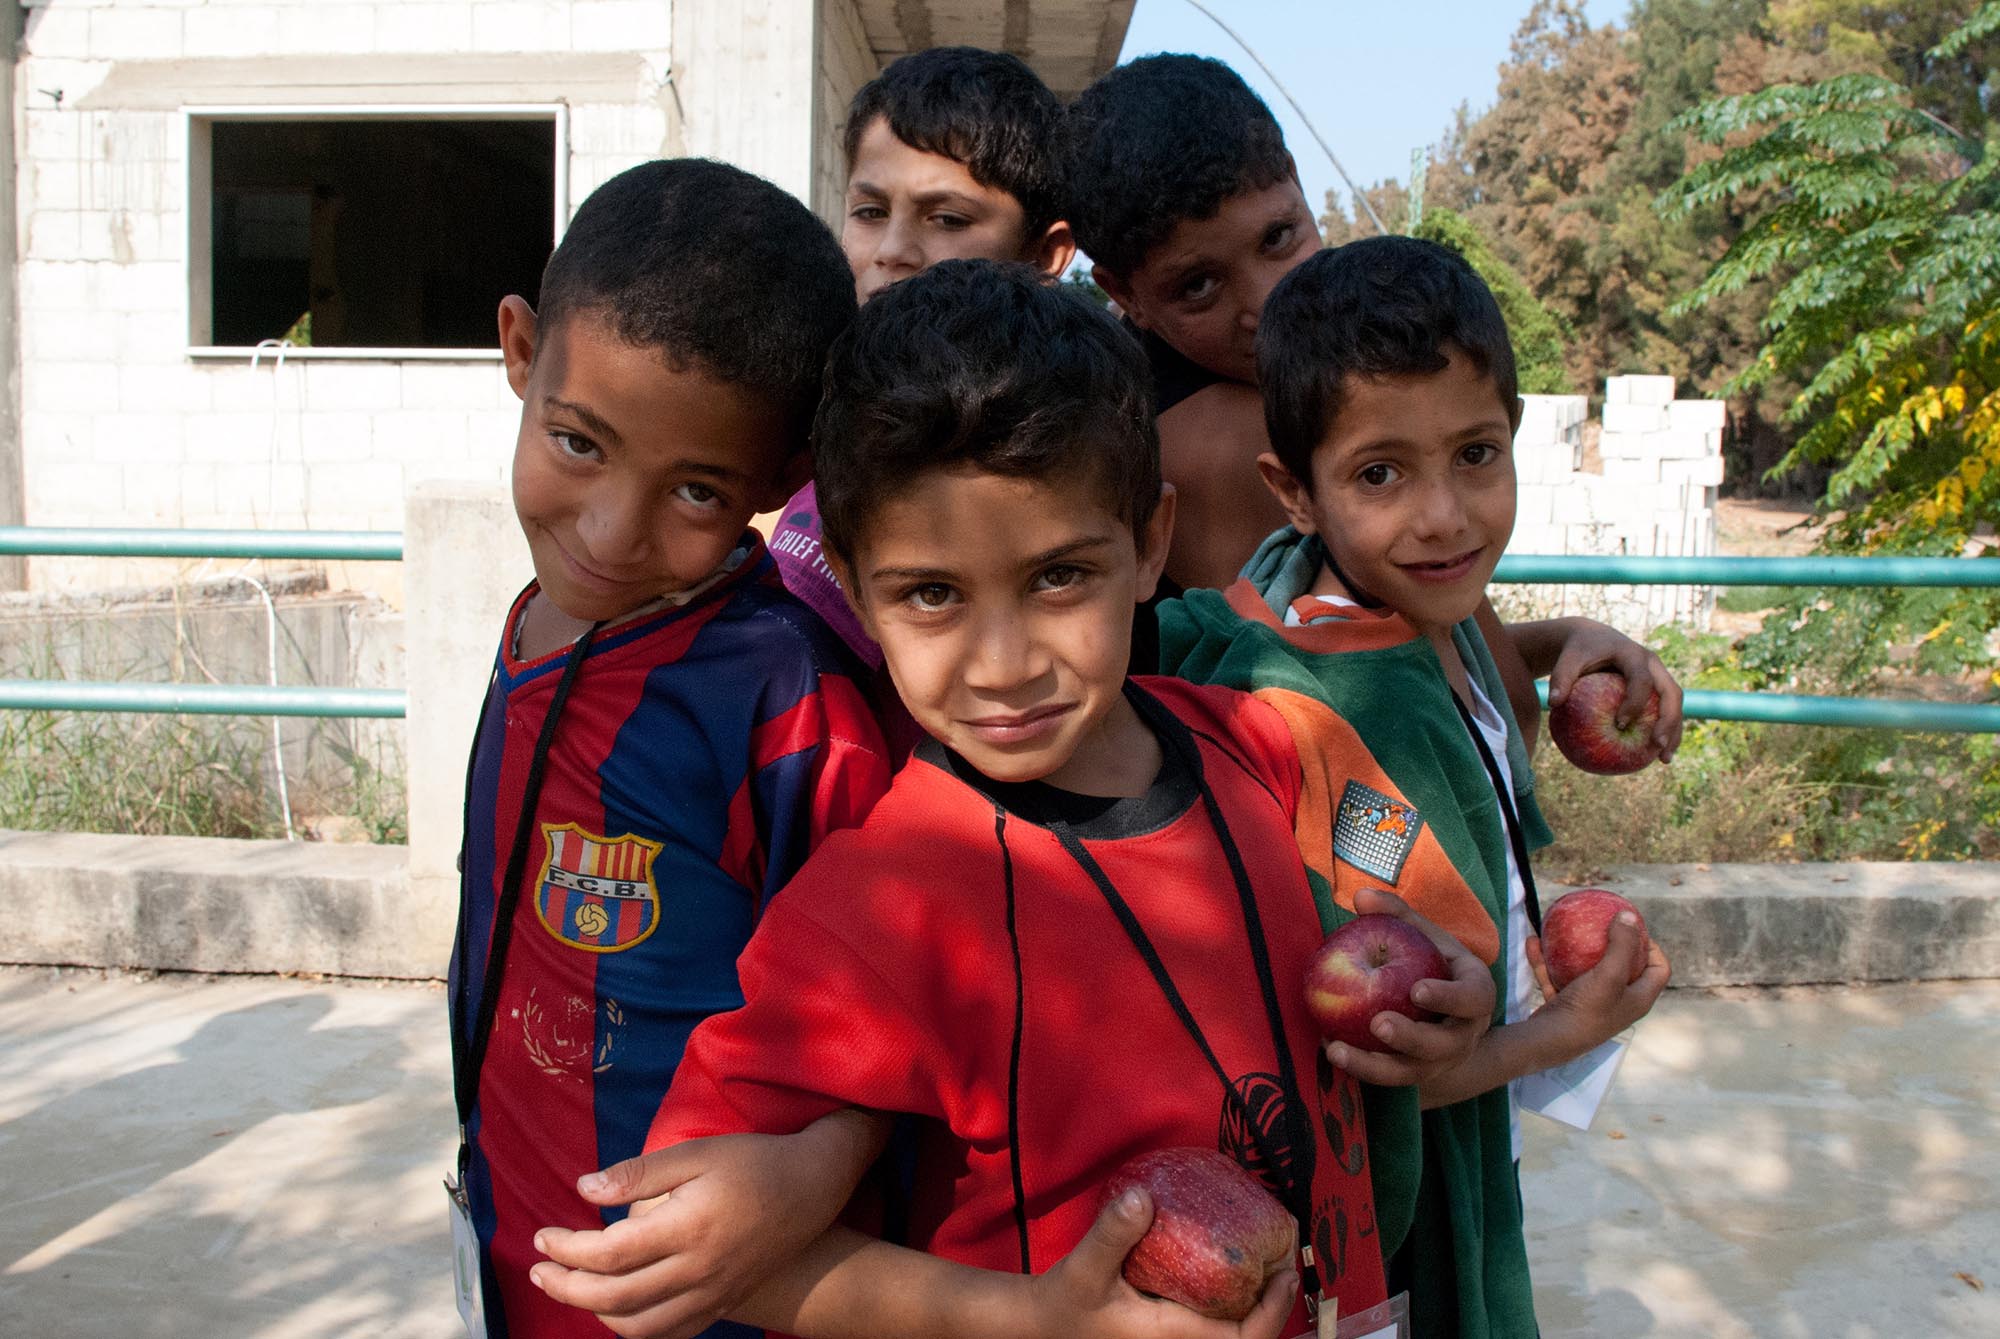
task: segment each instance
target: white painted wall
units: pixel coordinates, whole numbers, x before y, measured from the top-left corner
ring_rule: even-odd
[[[848,108],[856,92],[881,69],[872,51],[855,0],[819,0],[819,64],[816,77],[815,142],[821,147],[814,160],[811,201],[813,208],[837,230],[841,219],[847,168],[841,148]]]
[[[1516,436],[1517,514],[1509,553],[1653,556],[1707,556],[1715,552],[1717,491],[1724,475],[1721,445],[1727,410],[1722,400],[1674,400],[1674,379],[1665,375],[1609,377],[1599,448],[1602,473],[1584,472],[1583,434],[1585,397],[1524,395],[1522,424]],[[1586,613],[1641,638],[1657,625],[1674,620],[1706,628],[1714,607],[1714,588],[1677,586],[1562,587],[1558,586],[1500,586],[1501,595],[1541,612]]]
[[[838,160],[837,125],[814,106],[849,97],[866,54],[850,0],[824,0],[833,56],[819,56],[815,0],[28,0],[16,111],[24,512],[28,524],[399,529],[407,490],[423,480],[503,482],[519,411],[491,351],[420,360],[300,355],[219,360],[189,357],[189,133],[182,106],[288,103],[323,105],[566,103],[570,210],[609,175],[649,158],[695,152],[734,161],[807,198],[826,197],[824,162]],[[186,564],[51,558],[31,560],[30,588],[55,591],[171,580]],[[350,564],[333,579],[400,598],[400,576],[393,564]]]

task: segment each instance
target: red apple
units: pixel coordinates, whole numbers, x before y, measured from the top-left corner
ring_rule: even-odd
[[[1637,909],[1626,898],[1605,889],[1578,889],[1560,898],[1544,912],[1541,939],[1544,961],[1553,985],[1559,990],[1596,965],[1605,954],[1611,924],[1620,912],[1629,911],[1639,917]],[[1636,981],[1644,970],[1648,939],[1643,916],[1639,918],[1639,951],[1632,965],[1628,981]]]
[[[1270,1278],[1290,1261],[1295,1239],[1294,1220],[1262,1184],[1232,1159],[1210,1148],[1176,1147],[1143,1154],[1125,1163],[1104,1185],[1106,1203],[1136,1184],[1148,1190],[1156,1209],[1152,1225],[1124,1261],[1123,1275],[1135,1289],[1182,1304],[1209,1318],[1236,1321],[1252,1311]]]
[[[1659,718],[1659,698],[1656,691],[1629,725],[1620,728],[1615,718],[1627,690],[1626,678],[1614,671],[1601,670],[1577,678],[1566,697],[1549,714],[1549,734],[1562,754],[1579,769],[1600,775],[1620,775],[1638,771],[1653,759],[1651,736]]]
[[[1450,979],[1447,961],[1426,934],[1410,923],[1385,914],[1359,915],[1329,935],[1315,954],[1306,976],[1306,1004],[1326,1039],[1341,1041],[1362,1051],[1379,1052],[1389,1049],[1368,1030],[1377,1013],[1391,1011],[1425,1022],[1438,1016],[1413,1004],[1409,995],[1415,982],[1426,979]]]

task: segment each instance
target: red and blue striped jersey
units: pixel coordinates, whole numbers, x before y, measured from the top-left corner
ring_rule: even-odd
[[[889,782],[879,730],[836,637],[782,588],[761,543],[735,572],[693,602],[598,632],[558,721],[544,772],[491,1035],[468,1128],[467,1192],[480,1238],[489,1334],[604,1335],[594,1316],[552,1302],[528,1281],[534,1231],[548,1225],[595,1229],[624,1213],[588,1206],[574,1191],[577,1176],[637,1154],[695,1024],[742,1003],[735,963],[764,905],[829,831],[858,824]],[[452,960],[452,1023],[463,1052],[475,1026],[496,908],[535,749],[568,649],[525,663],[510,654],[520,620],[537,588],[530,585],[511,610],[469,769],[460,941]],[[716,1335],[755,1332],[723,1324]]]

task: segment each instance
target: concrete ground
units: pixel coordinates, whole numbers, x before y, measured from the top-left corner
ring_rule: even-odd
[[[39,968],[0,970],[0,1336],[448,1339],[458,1332],[448,1286],[448,1232],[438,1183],[453,1145],[441,992],[435,987],[274,978],[154,978]],[[1671,993],[1645,1025],[1593,1132],[1570,1134],[1531,1116],[1523,1175],[1545,1336],[1870,1337],[2000,1335],[2000,981]]]

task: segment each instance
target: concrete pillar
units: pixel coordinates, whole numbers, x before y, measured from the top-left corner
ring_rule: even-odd
[[[16,162],[14,125],[15,79],[22,28],[23,8],[18,4],[0,5],[0,106],[9,110],[8,132],[0,136],[0,254],[0,525],[19,525],[25,523],[23,454],[20,430],[20,366],[18,337],[19,311],[17,284]],[[21,590],[26,588],[26,559],[0,556],[0,590]]]
[[[456,910],[465,771],[478,713],[491,672],[502,623],[511,602],[534,573],[526,544],[505,485],[438,480],[416,484],[406,498],[404,575],[406,595],[407,774],[410,895],[426,934],[442,933],[439,962],[449,945]]]
[[[817,55],[816,0],[681,0],[674,8],[673,67],[682,115],[686,153],[726,161],[764,177],[808,203],[813,197],[813,140]]]

